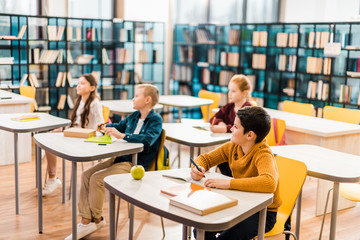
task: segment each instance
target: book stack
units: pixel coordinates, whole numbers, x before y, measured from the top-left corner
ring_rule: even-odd
[[[192,78],[192,71],[191,67],[187,66],[179,65],[174,65],[173,72],[173,76],[174,80],[177,80],[190,82]]]
[[[252,44],[253,46],[257,46],[266,47],[267,45],[267,39],[268,35],[267,31],[254,31],[253,34]]]
[[[308,83],[307,96],[307,98],[312,99],[322,100],[324,101],[328,100],[329,88],[329,83],[322,81],[324,80],[313,81],[311,79]]]
[[[229,39],[228,44],[231,45],[237,45],[239,44],[240,34],[240,30],[234,29],[230,29],[229,34]]]
[[[317,74],[321,74],[323,71],[323,74],[328,75],[331,73],[331,58],[324,58],[324,62],[322,58],[316,57],[307,57],[307,73]]]
[[[328,32],[309,32],[308,40],[308,44],[309,48],[313,48],[315,43],[315,48],[324,48],[325,44],[329,42],[330,33]]]
[[[252,68],[257,69],[265,69],[266,67],[266,56],[265,54],[261,54],[253,53],[252,56]]]
[[[352,86],[350,85],[340,85],[340,89],[339,102],[342,103],[351,103]]]
[[[281,54],[280,56],[279,54],[278,65],[278,70],[282,71],[286,71],[293,72],[296,70],[296,65],[297,57],[296,55],[292,55],[286,56],[288,55]],[[288,62],[287,60],[288,58]]]
[[[298,45],[298,33],[289,33],[289,36],[288,47],[292,47],[296,48]]]

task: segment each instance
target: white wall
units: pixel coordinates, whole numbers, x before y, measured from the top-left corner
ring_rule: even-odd
[[[140,0],[125,0],[124,5],[125,5],[124,14],[124,19],[128,20],[145,21],[167,21],[168,19],[169,0],[146,0],[148,1]]]
[[[331,22],[350,21],[353,17],[359,16],[359,0],[282,0],[285,1],[285,12],[283,22]]]

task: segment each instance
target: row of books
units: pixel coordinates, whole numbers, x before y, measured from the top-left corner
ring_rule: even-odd
[[[240,43],[240,30],[234,29],[230,29],[229,34],[229,39],[228,43],[231,45],[236,45]]]
[[[62,94],[61,94],[58,101],[57,109],[59,110],[63,110],[65,107],[65,103],[67,102],[69,109],[73,109],[74,105],[74,103],[70,95]]]
[[[132,61],[132,50],[130,49],[120,48],[116,48],[115,52],[116,56],[116,63],[120,64],[127,63],[131,63]]]
[[[322,80],[314,81],[310,80],[308,83],[307,96],[307,98],[311,99],[315,99],[324,101],[328,100],[329,92],[329,83]]]
[[[309,32],[308,39],[308,44],[309,48],[324,48],[325,44],[329,42],[330,33],[328,32]]]
[[[156,63],[154,62],[159,62],[160,58],[159,51],[155,50],[152,51],[152,59],[149,58],[149,54],[147,50],[139,50],[138,53],[138,57],[137,62],[142,63],[147,63],[151,62]]]
[[[219,85],[222,86],[227,86],[230,80],[233,76],[235,73],[235,72],[227,70],[221,70],[219,74]]]
[[[56,60],[56,63],[62,63],[63,61],[63,49],[55,50],[45,50],[45,49],[40,52],[40,49],[38,48],[31,48],[33,49],[29,49],[29,63],[38,64],[44,63],[45,64],[54,64]]]
[[[239,53],[233,52],[227,52],[223,51],[221,52],[220,53],[220,65],[225,66],[238,67],[239,65]]]
[[[192,71],[191,67],[187,66],[177,65],[175,64],[173,68],[173,79],[175,80],[186,81],[190,82],[192,79]]]
[[[102,63],[105,64],[110,64],[111,62],[111,61],[108,55],[106,48],[102,48]]]
[[[195,32],[197,40],[197,43],[206,44],[215,44],[215,41],[213,35],[206,29],[199,29],[201,28],[197,29],[196,28]]]
[[[296,66],[297,56],[295,55],[289,55],[289,56],[282,54],[281,53],[278,57],[278,70],[283,71],[288,71],[293,72],[296,70]]]
[[[146,30],[141,28],[136,28],[135,31],[135,41],[138,42],[152,42],[153,40],[153,29]],[[131,35],[130,37],[128,35],[128,40],[131,39]],[[129,33],[131,34],[131,32]]]
[[[342,85],[344,84],[340,85],[340,89],[339,100],[340,103],[351,103],[352,86],[353,85]],[[358,105],[359,103],[359,98],[358,100]],[[359,95],[360,97],[360,92]]]
[[[18,40],[22,39],[23,36],[26,30],[27,26],[28,25],[23,25],[18,33],[18,35],[17,36],[9,35],[4,35],[0,36],[0,40]]]
[[[178,58],[180,62],[186,62],[191,63],[193,60],[194,55],[193,51],[193,47],[189,46],[179,46],[177,47],[178,51]],[[212,49],[207,50],[209,51]]]
[[[257,69],[265,69],[266,67],[266,55],[264,54],[259,54],[255,53],[253,54],[252,55],[252,68]]]
[[[131,75],[132,71],[125,69],[121,70],[123,71],[118,71],[116,74],[116,84],[120,85],[123,84],[128,84],[130,83]]]
[[[23,74],[23,75],[20,81],[20,86],[25,85],[26,80],[28,79],[29,81],[30,86],[37,87],[41,86],[40,85],[37,77],[36,74],[32,73],[28,74]]]
[[[58,72],[57,79],[55,83],[55,86],[58,87],[65,87],[66,83],[66,78],[68,81],[69,87],[73,87],[73,83],[71,73],[69,72]]]
[[[330,58],[323,58],[325,59],[318,57],[307,57],[307,67],[306,69],[307,73],[317,74],[321,74],[322,73],[325,75],[329,75],[331,72],[331,65],[332,59]]]
[[[63,37],[63,35],[65,28],[64,26],[48,25],[47,28],[48,40],[53,41],[60,41]]]
[[[260,46],[265,47],[267,46],[267,42],[268,32],[266,31],[254,31],[252,37],[252,45],[255,46]]]
[[[276,44],[277,47],[297,47],[298,45],[298,33],[277,33]]]

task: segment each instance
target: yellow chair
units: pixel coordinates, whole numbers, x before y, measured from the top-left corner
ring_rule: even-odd
[[[271,121],[271,128],[266,138],[268,146],[274,146],[279,145],[284,137],[286,125],[285,121],[280,119],[272,118]],[[274,121],[276,122],[277,134],[276,133],[277,139],[275,138],[274,125]]]
[[[105,123],[109,121],[110,114],[110,110],[109,107],[105,106],[102,106],[103,110],[103,115],[104,121]]]
[[[29,86],[24,86],[22,85],[19,87],[20,95],[28,97],[34,99],[34,102],[31,103],[31,112],[34,112],[34,110],[37,110],[37,104],[35,99],[36,91],[35,87]]]
[[[360,123],[360,110],[356,109],[350,109],[337,107],[331,106],[325,106],[323,109],[323,117],[326,119],[350,123],[359,125],[358,124]]]
[[[283,102],[283,111],[288,112],[304,115],[310,116],[314,116],[315,110],[314,112],[314,107],[312,104],[296,102],[286,100],[286,101]]]
[[[278,209],[277,216],[277,220],[272,230],[265,234],[265,237],[274,236],[283,233],[292,235],[297,240],[296,236],[292,232],[284,230],[284,225],[287,220],[291,215],[297,199],[306,178],[307,173],[307,169],[306,165],[302,162],[282,157],[277,155],[276,160],[279,173],[279,187],[280,197],[282,201],[281,205]]]
[[[221,96],[217,93],[212,92],[205,90],[200,90],[199,93],[199,98],[210,99],[214,101],[210,106],[210,119],[213,115],[214,117],[214,113],[212,111],[212,109],[217,108],[219,107],[220,97]],[[203,116],[203,120],[208,123],[209,119],[207,119],[208,110],[208,106],[203,106],[202,105],[201,110]]]

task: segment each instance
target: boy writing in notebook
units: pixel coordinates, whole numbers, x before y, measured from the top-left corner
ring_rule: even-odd
[[[206,179],[204,183],[206,187],[225,189],[232,189],[244,191],[274,193],[273,203],[267,207],[266,222],[265,232],[271,231],[276,221],[277,210],[281,203],[279,192],[278,172],[276,162],[273,154],[265,139],[271,127],[270,117],[263,108],[254,106],[239,109],[236,114],[234,125],[231,129],[232,133],[231,141],[226,143],[218,148],[207,154],[202,154],[194,160],[201,170],[200,172],[195,166],[191,170],[191,178],[198,181],[203,178],[205,172],[212,167],[224,162],[228,162],[232,173],[233,178],[229,179]],[[205,232],[205,240],[219,239],[233,240],[248,240],[257,237],[259,213],[257,213],[247,219],[228,229],[220,233],[214,232]]]
[[[133,113],[118,123],[105,125],[98,124],[98,129],[104,132],[108,135],[119,139],[123,139],[128,142],[139,143],[144,143],[144,151],[138,154],[138,164],[147,169],[155,158],[161,141],[162,125],[162,119],[160,115],[154,112],[153,108],[159,100],[159,92],[158,88],[149,84],[141,84],[136,87],[135,91],[135,95],[133,99],[133,108],[138,110]],[[82,219],[77,228],[77,238],[80,239],[87,235],[92,233],[105,225],[105,221],[102,216],[102,211],[105,192],[104,182],[104,178],[110,175],[124,173],[129,173],[131,169],[132,155],[127,155],[112,158],[104,162],[100,163],[82,173],[80,194],[78,206],[80,215]],[[70,235],[65,239],[72,239],[72,235]]]

